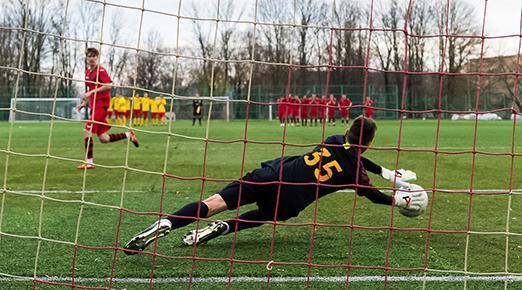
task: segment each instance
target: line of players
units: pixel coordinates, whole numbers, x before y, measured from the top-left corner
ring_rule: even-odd
[[[166,110],[166,101],[163,97],[149,98],[148,93],[144,93],[143,97],[138,95],[132,97],[128,97],[121,95],[116,96],[111,98],[107,119],[109,124],[114,122],[118,125],[123,125],[128,123],[131,117],[134,126],[148,126],[149,120],[153,126],[158,125],[167,125]],[[132,117],[131,115],[131,106],[132,107]]]
[[[285,97],[280,97],[277,102],[278,106],[278,117],[280,122],[280,126],[284,126],[285,121],[291,126],[307,126],[310,119],[310,126],[317,125],[318,119],[320,123],[327,120],[329,126],[335,126],[336,122],[336,111],[339,111],[342,123],[348,124],[349,115],[349,111],[352,106],[351,101],[344,93],[339,100],[331,93],[328,98],[324,95],[320,98],[313,93],[311,97],[304,96],[300,98],[296,96],[289,95]],[[369,118],[373,118],[373,102],[370,97],[367,97],[365,104],[365,116]]]

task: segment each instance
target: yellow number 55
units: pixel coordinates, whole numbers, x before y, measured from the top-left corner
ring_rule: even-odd
[[[314,169],[314,174],[316,178],[319,182],[324,182],[328,180],[332,177],[333,173],[332,167],[338,172],[342,172],[342,169],[337,161],[333,160],[333,161],[328,162],[321,167],[326,171],[326,175],[322,175],[319,168]],[[313,152],[311,157],[309,156],[304,156],[305,163],[309,166],[315,166],[321,160],[321,155],[324,157],[331,157],[331,153],[325,148],[322,148],[320,152],[319,151]]]

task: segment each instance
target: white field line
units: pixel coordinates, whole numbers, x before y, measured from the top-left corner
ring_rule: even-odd
[[[437,282],[485,281],[498,281],[521,282],[522,276],[512,275],[506,276],[414,276],[388,276],[386,281],[393,282],[414,282],[418,281]],[[229,277],[197,277],[192,279],[192,283],[228,283]],[[178,283],[188,283],[190,278],[167,277],[165,278],[156,278],[152,279],[153,284]],[[385,276],[351,276],[349,282],[381,282],[385,280]],[[302,276],[300,277],[271,277],[269,282],[276,283],[301,282],[306,282],[308,278]],[[308,279],[313,282],[346,282],[346,276],[329,276],[319,277],[315,276]],[[149,278],[113,278],[112,281],[118,283],[147,284],[151,281]],[[267,282],[267,277],[232,277],[230,282]],[[101,283],[110,281],[110,278],[86,278],[76,277],[74,283]],[[72,278],[66,277],[46,277],[35,278],[38,280],[52,282],[59,282],[70,283]],[[32,281],[34,277],[6,277],[0,279],[0,283],[5,282],[11,282]]]
[[[69,193],[80,194],[85,192],[86,193],[121,193],[121,190],[84,190],[86,191],[78,190],[44,190],[44,193]],[[10,192],[34,194],[38,194],[42,192],[42,190],[30,190],[18,189],[14,189],[12,190],[7,190]],[[147,190],[125,190],[125,192],[130,193],[136,193],[149,191]]]

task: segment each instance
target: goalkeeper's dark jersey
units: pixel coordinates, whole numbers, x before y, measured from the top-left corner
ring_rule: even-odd
[[[193,100],[193,115],[197,117],[202,115],[202,101],[200,100]]]
[[[343,147],[344,141],[344,135],[333,135],[326,139],[323,146],[318,146],[312,151],[304,155],[283,157],[281,166],[281,158],[261,163],[262,167],[266,169],[270,168],[274,175],[275,180],[279,180],[280,169],[282,168],[282,181],[292,183],[282,185],[280,190],[279,209],[286,212],[285,215],[295,216],[303,209],[316,200],[316,192],[318,199],[328,194],[342,189],[359,187],[356,185],[371,187],[371,183],[363,163],[372,166],[376,165],[367,160],[358,160],[357,154],[355,149],[346,149]],[[269,195],[271,195],[272,203],[277,199],[277,189]]]

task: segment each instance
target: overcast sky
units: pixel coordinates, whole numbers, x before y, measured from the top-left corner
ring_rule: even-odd
[[[487,5],[487,10],[484,29],[487,36],[497,36],[519,34],[520,30],[521,0],[488,0]],[[176,30],[177,18],[170,16],[147,12],[143,16],[142,34],[156,29],[161,35],[167,46],[174,46],[176,42]],[[181,14],[190,17],[194,17],[193,6],[197,7],[198,17],[205,18],[215,17],[215,7],[219,0],[181,0]],[[106,11],[108,19],[112,18],[115,14],[130,30],[137,32],[142,11],[136,10],[119,8],[108,5]],[[518,50],[519,37],[486,40],[489,55],[504,55],[515,54]],[[145,9],[156,10],[174,14],[178,14],[179,0],[144,0]],[[237,13],[244,11],[239,19],[253,22],[255,0],[220,0],[221,5],[227,1],[232,1],[237,8]],[[181,45],[189,44],[193,31],[190,20],[180,20],[180,40]],[[477,17],[476,21],[479,27],[482,27],[485,4],[485,0],[461,0],[475,7]],[[105,0],[110,3],[140,8],[143,0]],[[252,25],[237,25],[245,29],[251,29]],[[401,5],[407,5],[409,0],[400,0]],[[360,2],[369,6],[371,1],[360,1]],[[388,0],[375,0],[375,7],[378,7],[377,2]],[[293,0],[280,0],[289,2],[293,3]],[[136,36],[133,43],[136,44]],[[209,24],[209,28],[214,26]]]

